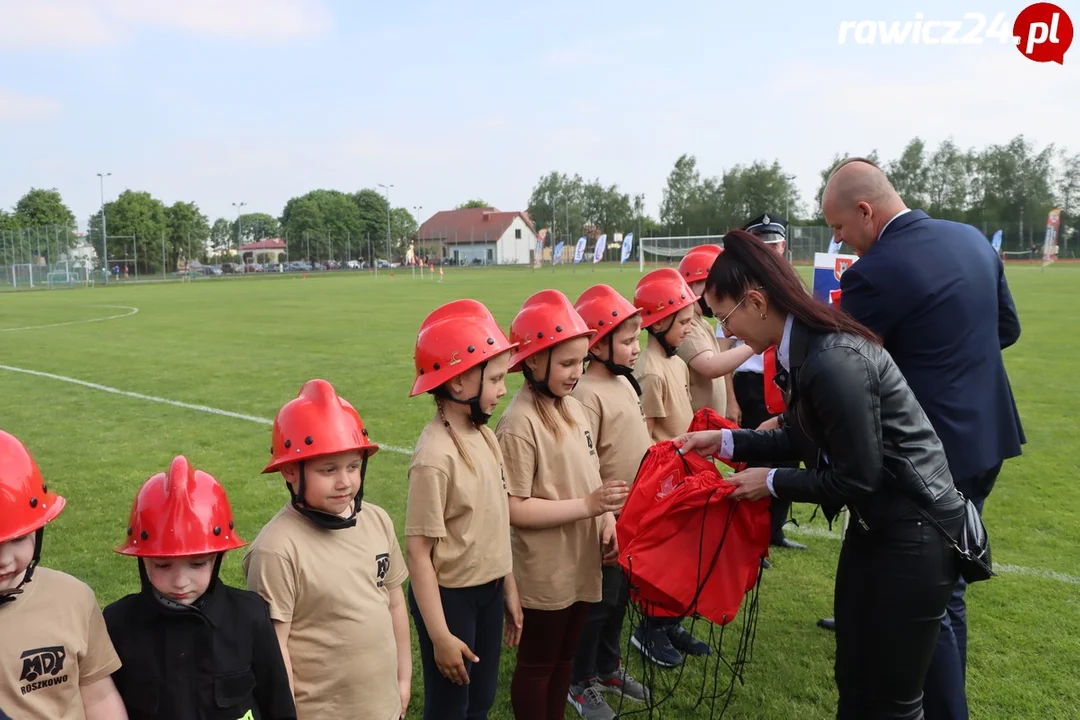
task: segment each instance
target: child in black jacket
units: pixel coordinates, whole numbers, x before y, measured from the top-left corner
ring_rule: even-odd
[[[223,554],[246,544],[235,531],[231,510],[224,489],[211,475],[193,468],[183,456],[175,458],[168,472],[155,474],[142,486],[133,505],[124,545],[116,552],[138,558],[142,590],[110,604],[103,612],[110,635],[124,666],[113,676],[131,720],[154,718],[160,720],[296,720],[288,676],[265,602],[258,594],[226,586],[218,577]]]

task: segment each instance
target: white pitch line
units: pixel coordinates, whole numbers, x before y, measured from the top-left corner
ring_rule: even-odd
[[[997,573],[1024,575],[1074,585],[1080,585],[1080,577],[1057,571],[1039,568],[1033,568],[1005,563],[995,562],[992,567]],[[841,539],[840,534],[823,528],[796,526],[784,526],[785,533],[837,540]]]
[[[96,305],[92,307],[115,308],[127,309],[130,312],[104,317],[78,320],[34,326],[28,326],[9,328],[0,328],[0,332],[13,332],[47,328],[51,328],[105,321],[109,320],[122,318],[131,316],[139,312],[138,307],[115,305]]]
[[[145,394],[129,391],[65,376],[39,371],[5,365],[0,365],[0,370],[24,374],[68,383],[91,389],[113,394],[177,407],[256,423],[268,426],[274,425],[272,419],[243,414],[203,405],[193,404]],[[402,454],[412,455],[414,450],[378,443],[380,447],[390,451]]]

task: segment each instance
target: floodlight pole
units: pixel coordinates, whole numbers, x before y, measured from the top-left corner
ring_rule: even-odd
[[[392,268],[391,253],[391,210],[389,196],[389,189],[394,187],[393,183],[389,185],[382,184],[378,184],[378,186],[384,189],[386,194],[387,206],[387,262]]]
[[[106,283],[110,273],[108,266],[106,219],[104,204],[104,194],[103,185],[104,177],[111,176],[111,172],[107,173],[97,173],[100,182],[101,200],[101,226],[103,238],[103,268],[105,273]]]
[[[233,202],[232,205],[237,208],[237,218],[238,230],[237,234],[238,246],[238,256],[241,267],[244,268],[244,263],[242,255],[241,234],[241,208],[246,205],[246,202],[237,203]]]

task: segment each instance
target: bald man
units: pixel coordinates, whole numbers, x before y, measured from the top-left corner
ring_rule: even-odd
[[[1020,325],[1001,261],[986,238],[971,225],[933,219],[921,210],[909,210],[884,173],[870,161],[854,157],[838,166],[829,178],[822,199],[822,210],[837,239],[851,246],[860,259],[841,275],[841,308],[883,337],[884,343],[918,399],[943,444],[956,487],[981,510],[1005,460],[1020,455],[1025,438],[1001,354],[1020,337]],[[967,635],[964,580],[960,579],[953,593],[924,686],[924,707],[926,720],[968,717],[965,683]],[[863,532],[855,523],[848,532]],[[838,623],[837,633],[846,632]]]

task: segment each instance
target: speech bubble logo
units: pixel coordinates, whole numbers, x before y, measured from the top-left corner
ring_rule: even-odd
[[[1019,52],[1030,60],[1041,63],[1052,62],[1063,64],[1063,59],[1073,40],[1074,30],[1071,18],[1061,7],[1051,3],[1040,2],[1028,6],[1021,11],[1014,22],[1013,33]]]

